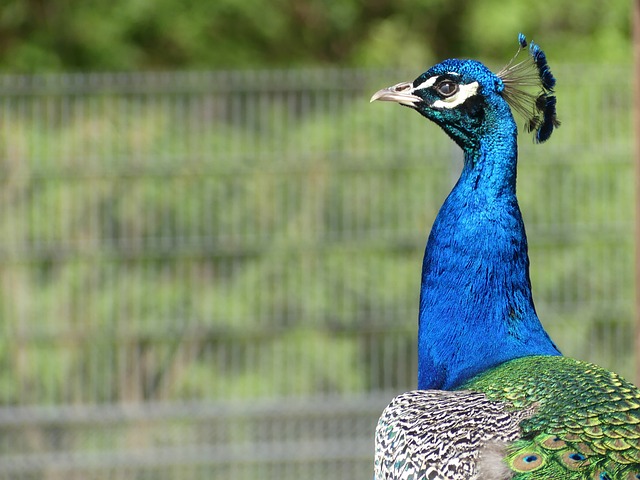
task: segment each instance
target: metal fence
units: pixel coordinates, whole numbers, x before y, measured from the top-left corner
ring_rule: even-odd
[[[371,479],[373,432],[379,412],[394,394],[415,387],[417,295],[422,252],[431,222],[460,169],[460,153],[444,134],[414,113],[390,104],[368,105],[369,94],[381,87],[418,76],[418,71],[305,70],[293,71],[0,77],[0,316],[0,478],[25,479],[342,479]],[[630,67],[555,66],[562,127],[546,145],[535,145],[523,134],[520,143],[519,197],[528,228],[534,292],[541,319],[565,354],[599,363],[633,377],[633,205]]]

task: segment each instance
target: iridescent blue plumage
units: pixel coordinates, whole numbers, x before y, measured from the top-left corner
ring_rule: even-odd
[[[526,48],[527,44],[526,38],[524,34],[520,33],[519,33],[518,37],[518,41],[520,45],[521,48]]]
[[[402,83],[376,93],[371,100],[389,100],[410,107],[439,125],[464,151],[462,175],[440,209],[429,236],[423,261],[418,334],[418,391],[397,397],[383,413],[376,433],[376,479],[389,480],[435,478],[467,479],[632,478],[640,473],[640,391],[616,375],[603,369],[561,356],[539,321],[532,298],[526,235],[516,196],[517,130],[511,107],[526,117],[526,127],[538,143],[547,140],[559,124],[556,118],[555,82],[542,49],[531,41],[528,60],[508,65],[495,75],[478,61],[451,59],[437,64],[412,82]],[[527,47],[524,35],[518,37],[520,49]],[[538,88],[531,94],[524,87]]]
[[[464,151],[464,165],[460,179],[442,207],[432,228],[424,255],[420,304],[418,386],[422,389],[436,388],[451,389],[470,377],[512,358],[537,354],[559,355],[558,351],[542,328],[535,311],[528,272],[529,264],[524,226],[515,193],[517,144],[517,127],[507,103],[502,96],[505,89],[504,81],[478,61],[451,59],[438,64],[413,81],[414,94],[423,99],[413,107],[423,115],[439,124]],[[437,86],[451,79],[458,83],[459,95],[476,91],[453,108],[447,108],[446,96],[441,108],[432,108],[441,98]],[[455,345],[475,345],[473,349],[458,349]],[[432,81],[432,88],[419,88]],[[457,321],[450,322],[451,314],[457,315]]]
[[[542,49],[535,43],[531,42],[530,47],[530,53],[534,60],[539,71],[539,74],[543,89],[552,90],[555,86],[556,81],[552,74],[547,62],[546,56]]]

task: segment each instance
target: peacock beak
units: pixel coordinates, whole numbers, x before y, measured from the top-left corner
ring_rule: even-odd
[[[413,106],[417,103],[423,101],[422,98],[413,94],[413,84],[410,82],[402,82],[390,87],[379,90],[371,97],[370,102],[378,100],[381,101],[390,101],[399,103],[408,106]]]

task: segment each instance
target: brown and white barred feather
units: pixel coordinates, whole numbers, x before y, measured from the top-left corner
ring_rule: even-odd
[[[382,413],[376,429],[375,444],[375,480],[476,480],[485,479],[500,480],[512,478],[513,472],[504,461],[508,445],[520,436],[519,422],[534,415],[534,407],[517,411],[507,402],[491,401],[482,393],[467,391],[446,391],[424,390],[408,392],[395,397]]]

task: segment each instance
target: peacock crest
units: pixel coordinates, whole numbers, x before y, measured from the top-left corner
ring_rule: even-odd
[[[502,96],[512,108],[526,119],[525,129],[529,132],[534,132],[534,140],[539,143],[546,141],[551,135],[553,129],[559,127],[560,123],[556,115],[556,98],[554,91],[556,81],[550,69],[544,52],[537,44],[532,41],[528,44],[529,56],[524,60],[516,62],[522,51],[527,48],[527,39],[521,32],[518,37],[519,49],[509,63],[496,74],[504,84]],[[530,89],[537,89],[537,93],[531,93]]]

